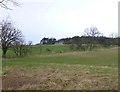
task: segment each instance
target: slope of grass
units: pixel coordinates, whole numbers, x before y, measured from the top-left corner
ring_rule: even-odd
[[[44,55],[27,57],[21,58],[7,59],[3,59],[3,65],[6,64],[12,64],[13,62],[13,66],[14,65],[18,63],[28,63],[29,61],[29,64],[32,63],[30,64],[35,63],[53,63],[68,64],[78,64],[93,65],[117,65],[118,61],[118,54],[117,50],[119,49],[116,48],[113,48],[109,49],[102,49],[95,51],[78,52],[60,53],[60,54]]]
[[[78,47],[76,46],[75,45],[73,50],[70,49],[70,45],[66,44],[63,45],[45,45],[31,46],[27,47],[30,49],[30,53],[27,54],[30,55],[35,55],[48,54],[61,53],[68,52],[77,51],[75,50],[80,51],[76,49]],[[6,54],[7,57],[16,57],[16,56],[12,48],[9,48],[7,53]],[[96,48],[101,48],[101,45],[96,45]],[[85,44],[82,45],[85,46]],[[88,50],[87,48],[86,50]]]
[[[33,89],[44,90],[46,89],[51,90],[49,89],[58,90],[62,90],[66,89],[73,90],[85,90],[83,89],[90,90],[101,90],[117,89],[118,85],[118,49],[116,48],[109,48],[107,49],[99,49],[94,51],[76,52],[68,52],[56,54],[55,53],[51,54],[35,55],[27,57],[19,58],[3,59],[3,73],[2,71],[3,77],[3,89],[15,89],[26,90],[30,89],[35,90]]]

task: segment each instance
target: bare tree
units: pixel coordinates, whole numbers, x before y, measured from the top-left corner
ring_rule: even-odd
[[[112,38],[117,38],[118,37],[118,33],[112,32],[109,36]]]
[[[9,3],[15,6],[19,6],[21,4],[17,2],[19,1],[13,0],[0,0],[0,5],[2,8],[9,9],[11,10],[12,9],[8,7],[8,3]]]
[[[86,28],[84,32],[85,37],[86,36],[90,36],[92,37],[99,36],[101,34],[98,30],[97,27],[89,27],[91,28]]]
[[[99,36],[100,35],[102,34],[98,31],[97,27],[89,27],[91,28],[86,28],[84,32],[85,37],[86,36],[88,36],[92,39],[89,39],[88,45],[90,48],[91,51],[95,45],[95,37]]]
[[[14,43],[19,42],[19,43],[23,41],[23,37],[21,31],[20,30],[15,28],[10,21],[6,20],[4,20],[0,23],[1,27],[1,34],[0,35],[2,47],[3,55],[5,58],[6,54],[6,53],[9,47],[12,47],[10,46],[14,45]]]

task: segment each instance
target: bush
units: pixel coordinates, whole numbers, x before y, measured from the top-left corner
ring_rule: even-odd
[[[31,47],[30,49],[28,45],[22,45],[24,44],[20,45],[17,45],[19,44],[13,46],[13,50],[17,57],[18,56],[24,56],[28,55],[28,52],[30,55],[31,51]]]
[[[70,50],[74,50],[74,46],[75,48],[74,44],[70,44]]]
[[[76,44],[76,50],[80,50],[82,45],[80,44]]]
[[[46,51],[50,53],[52,52],[52,50],[48,48],[46,48]]]

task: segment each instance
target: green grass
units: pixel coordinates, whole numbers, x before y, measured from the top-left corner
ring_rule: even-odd
[[[103,68],[103,69],[99,67],[97,69],[97,67],[88,67],[92,65],[93,66],[108,66],[113,68],[117,68],[118,66],[118,48],[114,47],[116,48],[103,49],[99,49],[94,51],[78,52],[70,52],[57,54],[47,55],[33,56],[20,58],[4,59],[3,60],[2,66],[5,67],[21,67],[29,69],[36,69],[36,68],[41,66],[42,64],[45,68],[46,65],[46,67],[50,65],[51,64],[70,64],[74,65],[72,64],[86,65],[86,66],[89,71],[89,68],[90,68],[90,71],[94,73],[99,72],[97,73],[109,74],[107,73],[113,74],[112,69],[107,69],[107,70]]]
[[[25,86],[24,82],[21,87],[24,86],[26,90],[27,89],[29,89],[32,87],[34,88],[30,83],[30,81],[35,81],[35,86],[36,84],[35,88],[41,89],[80,89],[81,87],[77,84],[81,84],[82,86],[82,89],[88,89],[86,90],[95,89],[99,90],[102,89],[117,89],[118,85],[118,49],[117,47],[113,47],[115,48],[97,49],[93,51],[77,51],[73,52],[57,53],[46,54],[38,55],[34,55],[26,57],[19,58],[3,59],[3,67],[2,75],[5,75],[9,80],[7,81],[3,81],[3,85],[6,82],[10,82],[8,81],[11,80],[16,81],[17,84],[17,81],[20,81],[16,79],[18,77],[22,82],[26,81],[28,82],[27,85],[31,85],[30,87],[26,86],[26,88]],[[32,78],[34,79],[27,81],[26,79],[33,77]],[[13,79],[10,79],[11,77],[9,79],[9,75],[13,76]],[[10,89],[12,87],[7,87],[6,85],[6,89]],[[79,88],[74,88],[73,86],[75,85]],[[69,85],[68,88],[63,85]],[[37,79],[37,82],[40,82],[38,83],[37,84],[35,79]],[[13,83],[14,82],[11,82],[11,86]],[[13,89],[16,87],[12,86]],[[42,82],[39,81],[43,80],[42,81]],[[83,82],[80,81],[84,80],[83,81]],[[59,86],[54,86],[57,85]],[[87,84],[87,88],[86,86]]]
[[[31,64],[33,63],[34,66],[34,63],[52,63],[67,64],[77,64],[92,65],[117,65],[118,61],[118,55],[117,48],[111,48],[109,49],[102,49],[95,51],[78,52],[74,52],[57,54],[56,56],[56,54],[48,55],[35,56],[20,58],[8,59],[4,59],[3,61],[3,65],[7,65],[5,64],[10,65],[8,64],[13,65],[11,64],[15,65],[19,63],[21,64],[24,63],[22,64],[26,63],[27,65],[28,61],[30,65]]]

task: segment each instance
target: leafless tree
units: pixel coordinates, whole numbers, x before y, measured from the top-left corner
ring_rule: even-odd
[[[90,36],[92,37],[99,36],[101,34],[98,30],[97,27],[89,27],[91,28],[86,28],[84,32],[85,37],[86,36]]]
[[[8,7],[8,3],[14,5],[15,6],[19,6],[21,4],[17,2],[19,1],[13,0],[0,0],[0,5],[2,8],[9,9],[11,10],[12,9]]]
[[[15,45],[13,44],[18,42],[21,43],[23,42],[23,38],[22,34],[20,30],[15,28],[12,23],[13,22],[6,20],[4,20],[0,23],[1,27],[1,35],[0,33],[1,42],[2,46],[3,56],[6,56],[6,53],[9,47],[12,47],[10,46]]]
[[[91,28],[86,28],[84,32],[85,37],[86,36],[89,36],[91,38],[88,44],[88,45],[90,48],[91,51],[94,47],[95,45],[96,40],[95,42],[95,37],[100,36],[102,34],[98,31],[97,27],[89,27]]]
[[[118,38],[119,34],[118,36],[118,33],[116,33],[112,32],[109,36],[112,38]]]

